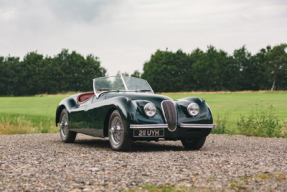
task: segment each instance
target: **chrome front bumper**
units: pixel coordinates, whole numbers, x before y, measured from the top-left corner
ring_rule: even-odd
[[[182,128],[205,128],[209,129],[216,128],[216,124],[187,124],[181,123],[180,126]]]
[[[164,128],[168,128],[168,124],[131,124],[130,127],[130,129],[149,129]],[[180,126],[182,128],[205,128],[209,129],[216,128],[216,124],[187,124],[181,123]]]
[[[161,128],[168,128],[168,124],[131,124],[130,127],[132,129],[146,129]]]

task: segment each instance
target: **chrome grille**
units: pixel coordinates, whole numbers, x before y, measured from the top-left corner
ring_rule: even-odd
[[[164,116],[165,120],[168,125],[168,130],[172,132],[176,130],[177,126],[177,113],[174,103],[172,101],[168,101],[166,100],[161,103]]]

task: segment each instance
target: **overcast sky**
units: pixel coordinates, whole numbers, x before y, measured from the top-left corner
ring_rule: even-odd
[[[142,71],[143,65],[157,49],[176,51],[181,48],[186,54],[198,48],[206,51],[207,45],[213,45],[218,49],[222,49],[230,53],[246,44],[246,48],[254,54],[267,45],[273,46],[282,43],[287,43],[287,0],[281,0],[191,0],[0,0],[0,55],[5,56],[9,55],[22,57],[29,52],[36,51],[41,54],[52,56],[59,53],[64,48],[74,50],[83,55],[93,54],[99,57],[102,65],[107,69],[109,75],[115,75],[118,71],[131,73],[135,70]]]

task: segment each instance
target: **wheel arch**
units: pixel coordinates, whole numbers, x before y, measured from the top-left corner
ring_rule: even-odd
[[[109,120],[111,115],[113,111],[118,110],[115,106],[114,106],[110,108],[107,113],[105,117],[104,124],[104,128],[103,132],[105,133],[103,133],[105,138],[106,137],[108,136],[108,132]]]
[[[66,106],[65,105],[62,105],[58,106],[56,113],[56,123],[55,121],[57,127],[58,124],[60,119],[60,117],[61,113],[63,109],[66,109]]]
[[[127,129],[129,123],[127,122],[130,122],[131,118],[134,118],[136,111],[136,106],[133,102],[129,101],[128,101],[127,97],[121,96],[120,96],[112,99],[109,103],[109,108],[106,113],[104,121],[103,134],[104,137],[108,136],[108,132],[109,120],[111,115],[114,110],[118,110],[119,113],[123,122],[125,129]],[[134,115],[131,115],[132,114]]]

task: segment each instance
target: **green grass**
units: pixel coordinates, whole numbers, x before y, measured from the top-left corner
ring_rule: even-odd
[[[197,97],[204,98],[210,107],[213,113],[214,119],[216,121],[218,115],[223,115],[229,110],[231,113],[227,123],[227,128],[231,130],[232,133],[238,134],[236,123],[240,118],[240,114],[247,116],[250,112],[252,108],[255,108],[256,104],[259,109],[262,105],[266,110],[271,103],[275,109],[274,111],[278,118],[287,121],[286,108],[287,110],[287,92],[248,92],[237,93],[218,93],[214,94],[204,93],[200,94],[194,93],[172,94],[166,94],[174,100],[181,98],[188,97]],[[42,125],[40,132],[47,132],[47,130],[55,121],[55,114],[58,103],[63,99],[67,97],[67,95],[55,95],[53,96],[47,95],[42,96],[24,97],[0,97],[0,122],[4,123],[8,118],[11,124],[17,124],[18,117],[22,116],[25,121],[29,121],[31,125],[36,127]]]
[[[212,111],[215,122],[216,118],[219,114],[225,114],[229,109],[231,112],[230,117],[227,123],[228,128],[233,130],[236,129],[236,122],[240,119],[240,115],[247,116],[256,105],[256,103],[259,110],[261,107],[261,103],[265,110],[272,104],[275,113],[278,119],[287,121],[287,115],[286,111],[287,107],[287,92],[265,92],[267,93],[261,92],[244,92],[238,93],[227,93],[207,94],[209,93],[203,94],[172,94],[166,95],[175,100],[186,97],[193,97],[191,96],[197,97],[204,98],[210,107]]]
[[[37,96],[29,97],[0,97],[0,114],[21,114],[27,116],[36,116],[35,119],[38,119],[42,117],[53,117],[55,116],[55,112],[58,105],[61,100],[67,97],[68,96],[58,95],[60,96],[55,95],[57,96],[45,96],[41,97]]]
[[[55,126],[55,115],[56,109],[58,105],[61,100],[67,97],[67,95],[63,95],[49,96],[44,96],[22,97],[0,97],[0,134],[2,133],[9,134],[13,134],[17,132],[17,129],[19,129],[19,133],[29,133],[40,132],[44,133],[53,132],[57,132],[57,128]],[[13,127],[13,130],[5,131],[5,127]],[[31,127],[31,130],[26,131],[29,127]]]

